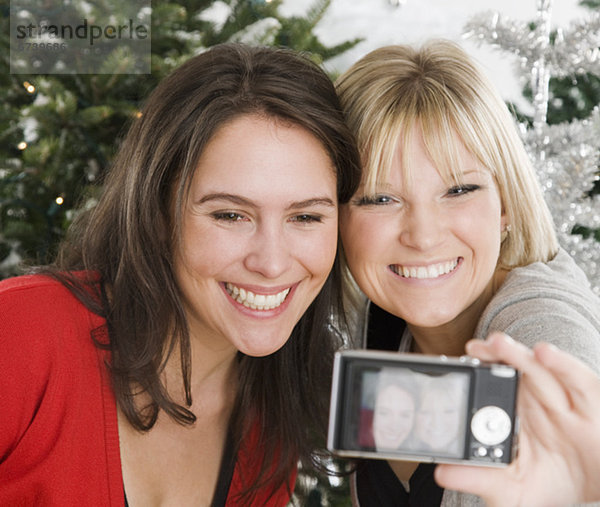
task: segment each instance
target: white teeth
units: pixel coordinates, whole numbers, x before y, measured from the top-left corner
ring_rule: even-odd
[[[436,278],[446,274],[454,270],[458,263],[458,259],[442,263],[434,264],[427,266],[409,267],[397,265],[392,265],[391,268],[397,274],[406,278],[429,279]]]
[[[282,304],[291,289],[288,288],[276,294],[265,295],[263,294],[255,294],[251,291],[240,288],[228,282],[226,285],[227,292],[239,303],[249,308],[257,310],[270,310],[276,308]]]

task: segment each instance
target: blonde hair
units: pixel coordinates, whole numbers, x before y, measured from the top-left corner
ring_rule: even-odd
[[[502,243],[497,268],[511,269],[538,261],[546,262],[555,256],[558,246],[554,226],[531,162],[517,131],[514,120],[498,93],[474,62],[459,46],[450,41],[434,40],[417,49],[405,45],[389,46],[372,51],[347,70],[335,83],[350,127],[357,138],[363,165],[363,185],[370,191],[386,178],[399,142],[405,154],[415,125],[421,129],[428,154],[444,179],[457,181],[460,162],[458,138],[466,148],[494,177],[511,231]],[[402,167],[410,178],[410,161],[404,157]]]

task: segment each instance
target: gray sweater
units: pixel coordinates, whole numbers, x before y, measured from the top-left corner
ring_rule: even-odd
[[[546,263],[534,263],[511,271],[482,314],[475,331],[475,338],[484,339],[493,331],[502,331],[530,347],[541,341],[549,342],[581,359],[600,374],[600,300],[592,291],[585,274],[562,248],[553,259]],[[477,496],[445,490],[440,507],[482,507],[485,503]],[[401,338],[400,351],[408,351],[413,340],[407,328]],[[366,321],[363,328],[366,336]]]
[[[490,332],[497,330],[502,331],[530,347],[540,341],[549,342],[581,359],[590,365],[596,372],[600,373],[600,299],[594,295],[583,272],[562,248],[552,261],[545,263],[540,262],[512,270],[483,313],[476,328],[475,338],[485,339]]]

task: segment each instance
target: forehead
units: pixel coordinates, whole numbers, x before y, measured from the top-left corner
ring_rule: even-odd
[[[259,192],[274,195],[302,192],[331,190],[331,185],[335,185],[335,169],[326,150],[317,138],[301,126],[276,118],[253,114],[238,117],[219,128],[206,145],[201,155],[193,177],[192,188],[212,186],[231,188],[238,192],[248,193]]]
[[[445,184],[452,185],[462,182],[466,173],[477,172],[486,175],[491,174],[475,154],[468,148],[460,135],[454,129],[441,132],[439,128],[424,126],[420,122],[416,122],[408,128],[397,128],[395,132],[389,135],[382,146],[382,154],[376,162],[371,159],[365,165],[363,184],[368,191],[387,186],[394,180],[404,185],[408,185],[414,181],[423,163],[433,166]]]
[[[391,399],[394,400],[400,397],[409,397],[407,390],[403,387],[397,384],[390,384],[383,387],[379,390],[378,395],[378,399],[387,400]]]

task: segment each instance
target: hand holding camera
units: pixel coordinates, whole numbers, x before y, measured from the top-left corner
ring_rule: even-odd
[[[482,469],[477,467],[443,465],[436,467],[435,480],[443,487],[480,495],[489,507],[512,505],[526,505],[532,507],[562,506],[580,502],[600,501],[600,401],[600,379],[589,367],[574,357],[548,344],[540,343],[532,350],[500,333],[496,333],[484,341],[474,340],[467,344],[468,353],[483,360],[505,362],[520,370],[522,374],[519,390],[518,410],[520,419],[519,452],[515,460],[507,467],[501,470]]]

